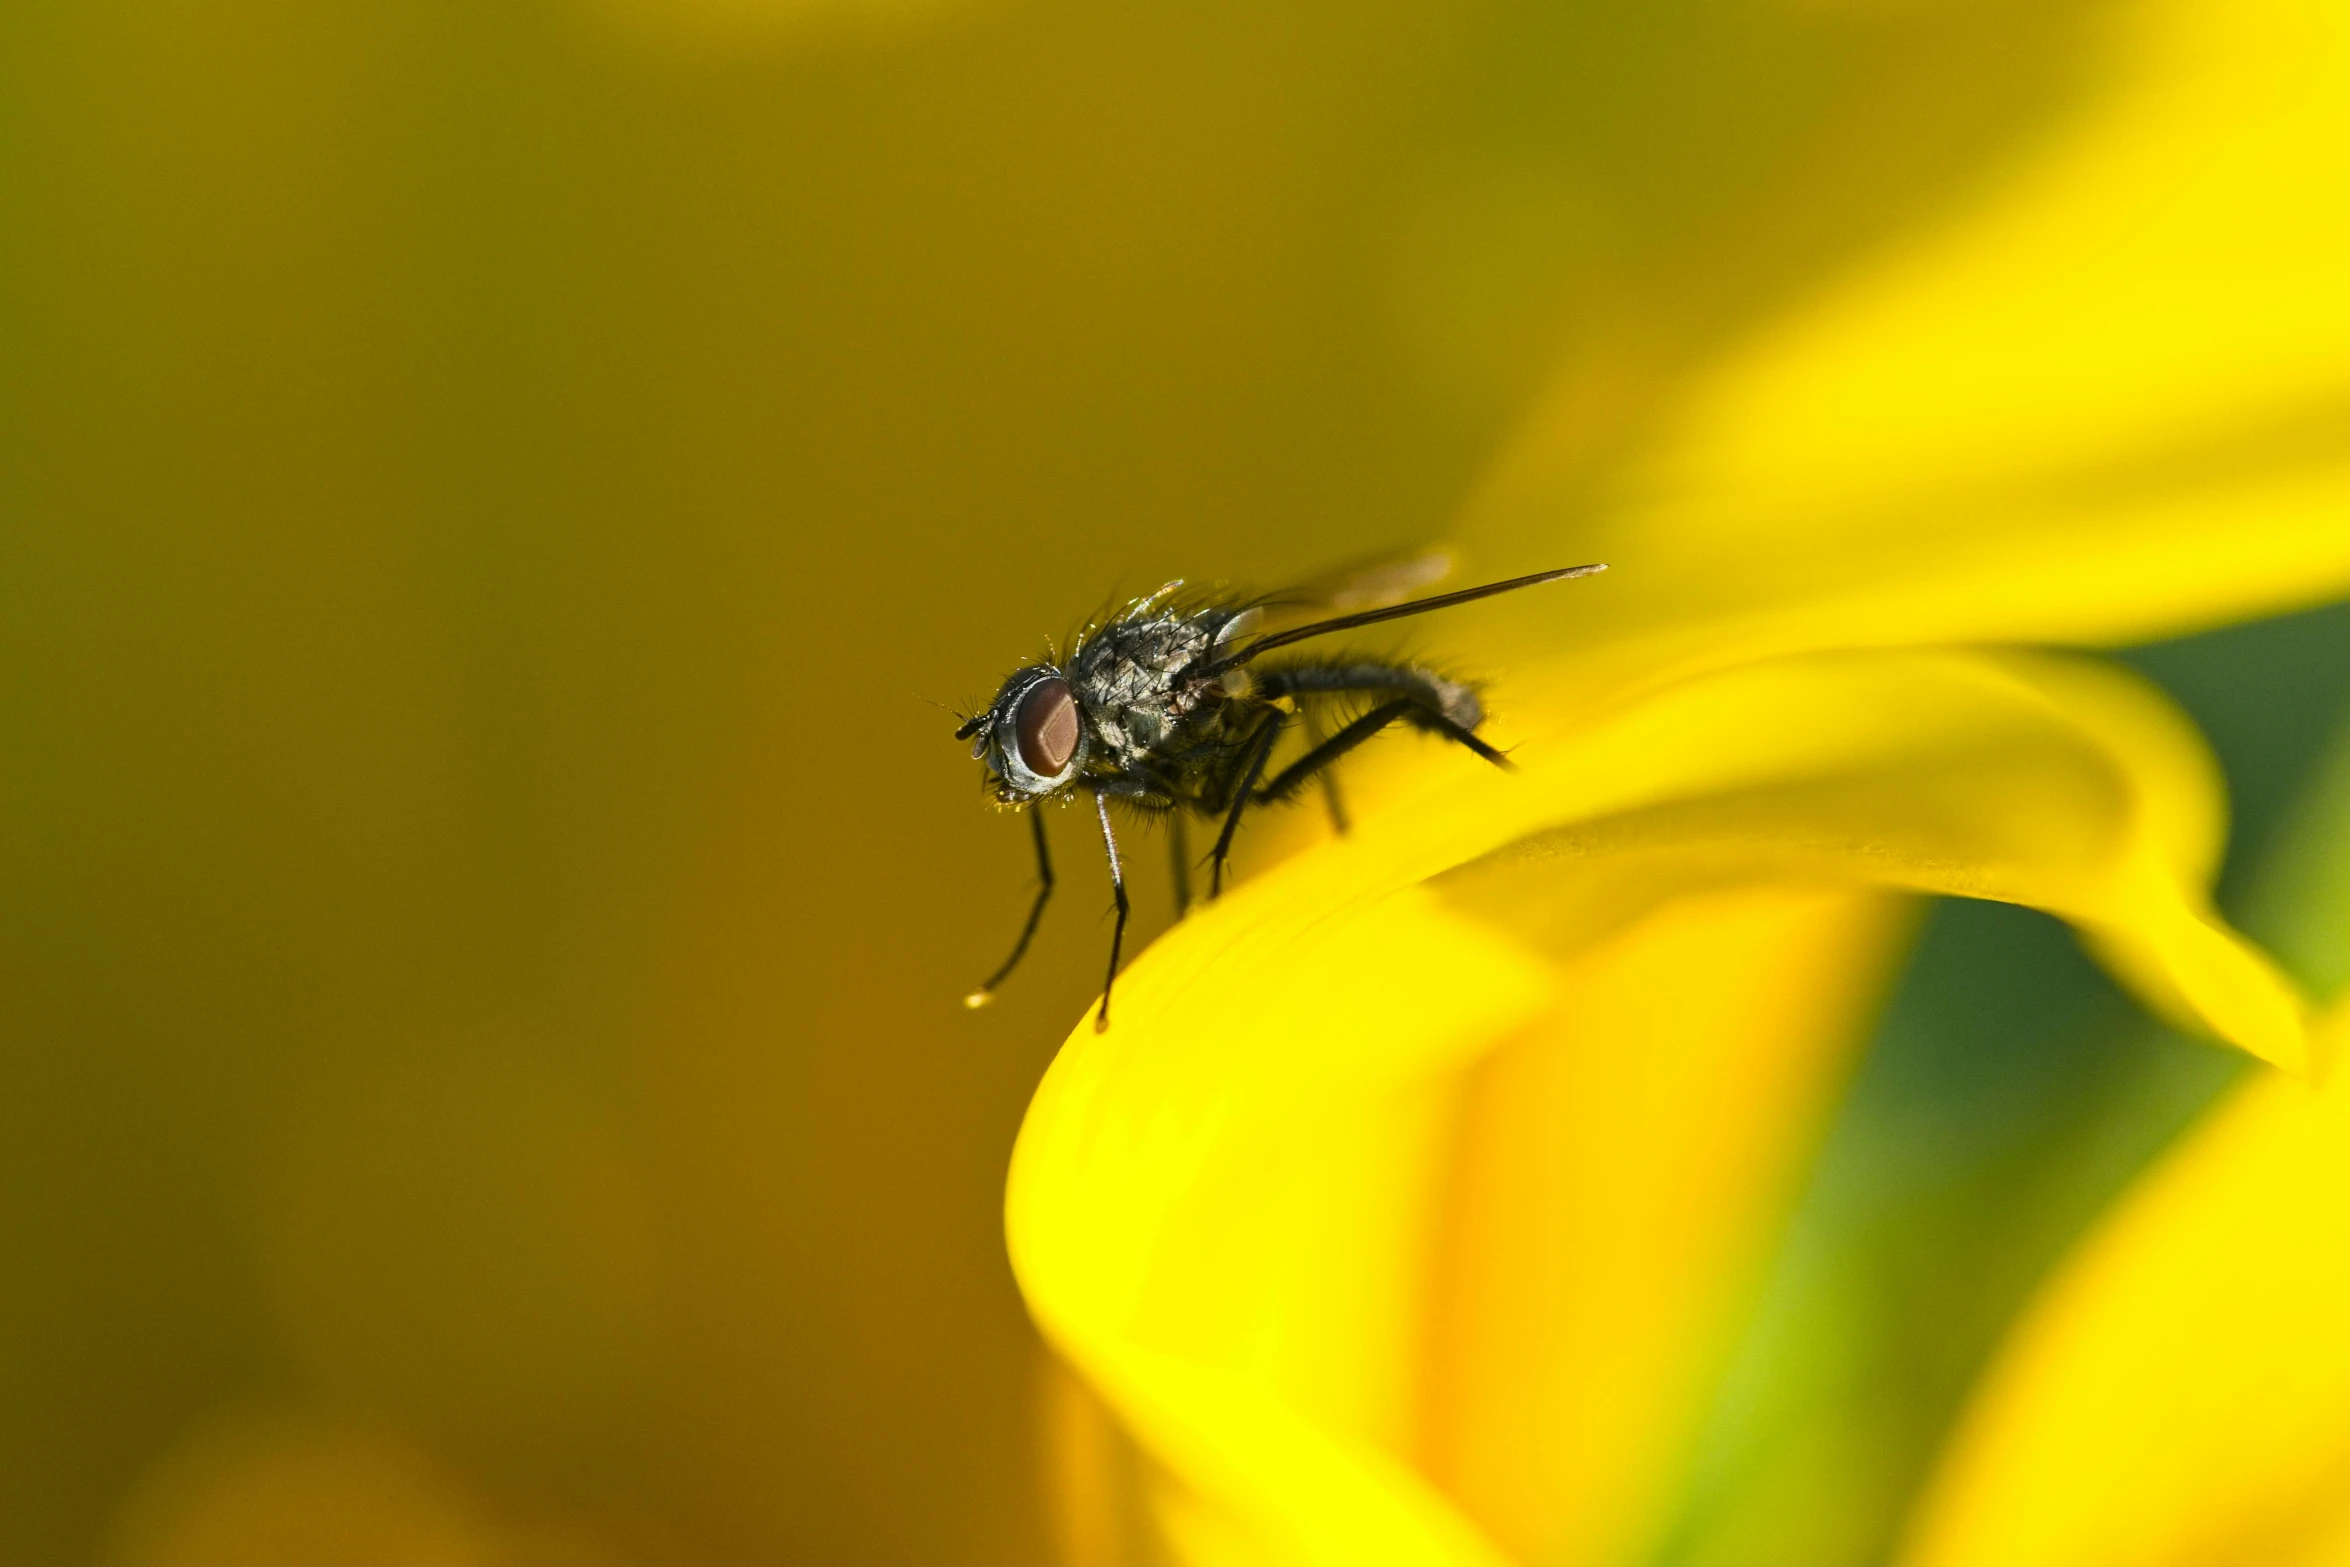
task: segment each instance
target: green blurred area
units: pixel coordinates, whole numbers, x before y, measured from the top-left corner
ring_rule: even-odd
[[[1636,441],[1706,354],[2006,157],[2081,88],[2088,4],[1939,0],[1290,3],[1192,6],[533,3],[86,0],[0,14],[0,1561],[177,1566],[260,1559],[237,1520],[282,1511],[290,1561],[352,1516],[434,1560],[1035,1562],[1046,1550],[1028,1429],[1034,1348],[1000,1257],[1000,1174],[1028,1087],[1093,988],[1101,938],[1083,858],[1027,972],[990,1013],[958,1008],[1019,917],[1026,848],[1014,822],[987,814],[947,713],[1108,597],[1178,575],[1273,582],[1440,533],[1527,401],[1552,377],[1607,367],[1591,462]]]
[[[2049,916],[2012,906],[1954,900],[1938,903],[1825,1141],[1714,1402],[1674,1523],[1651,1559],[1675,1567],[1802,1561],[1815,1567],[1856,1567],[1893,1560],[1907,1511],[1975,1381],[2032,1289],[2138,1172],[2250,1064],[2237,1052],[2182,1036],[2150,1020]],[[2228,781],[2234,824],[2219,891],[2223,912],[2274,951],[2314,997],[2334,996],[2350,977],[2350,606],[2337,606],[2131,651],[2127,659],[2176,698],[2212,741]]]

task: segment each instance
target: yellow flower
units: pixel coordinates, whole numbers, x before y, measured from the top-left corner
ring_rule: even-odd
[[[1594,476],[1568,437],[1592,387],[1567,383],[1479,499],[1462,536],[1489,560],[1609,559],[1616,569],[1573,599],[1506,602],[1454,640],[1495,669],[1519,773],[1402,753],[1357,783],[1358,832],[1302,851],[1175,929],[1122,978],[1117,1027],[1074,1032],[1030,1107],[1007,1196],[1013,1264],[1043,1331],[1138,1446],[1136,1508],[1089,1527],[1197,1563],[1602,1563],[1638,1559],[1687,1446],[1713,1354],[1905,926],[1910,891],[2002,899],[2058,913],[2149,1006],[2299,1074],[2318,1065],[2293,989],[2208,908],[2223,819],[2216,778],[2193,730],[2140,683],[2094,661],[1983,643],[2111,643],[2328,598],[2350,584],[2350,209],[2322,195],[2350,183],[2350,7],[2205,1],[2138,8],[2113,38],[2114,79],[2088,111],[1958,219],[1877,262],[1716,368],[1646,455]],[[2290,1311],[2202,1292],[2149,1315],[2145,1302],[2192,1265],[2229,1267],[2299,1225],[2321,1235],[2350,1191],[2308,1170],[2333,1148],[2294,1089],[2263,1083],[2200,1144],[2249,1173],[2161,1180],[2074,1271],[1968,1428],[1917,1537],[1926,1564],[2151,1560],[2131,1541],[2224,1538],[2181,1481],[2171,1513],[2132,1515],[2133,1486],[2216,1464],[2243,1483],[2310,1486],[2309,1442],[2227,1443],[2280,1398],[2303,1427],[2350,1428],[2350,1388],[2324,1374],[2289,1390],[2187,1385],[2137,1407],[2202,1429],[2128,1432],[2111,1464],[2115,1390],[2138,1387],[2185,1333],[2240,1330],[2268,1347],[2220,1364],[2272,1378],[2298,1325],[2333,1301],[2318,1260],[2274,1261],[2262,1299],[2298,1291]]]
[[[2320,1089],[2273,1073],[2248,1081],[2137,1187],[2044,1293],[1985,1382],[1918,1517],[1908,1567],[2029,1567],[2081,1561],[2279,1563],[2323,1567],[2350,1561],[2350,1339],[2341,1305],[2350,1293],[2350,1076],[2336,1072]],[[2321,1032],[2350,1037],[2350,1001],[2335,1006]]]

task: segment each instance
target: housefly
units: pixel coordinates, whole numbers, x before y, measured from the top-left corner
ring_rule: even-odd
[[[1400,603],[1391,602],[1280,630],[1266,630],[1266,609],[1279,601],[1185,600],[1173,583],[1082,633],[1066,657],[1017,669],[983,711],[960,724],[955,738],[971,741],[996,802],[1028,813],[1038,865],[1039,888],[1010,956],[966,1001],[982,1007],[1025,955],[1055,884],[1040,804],[1081,791],[1090,795],[1108,859],[1116,916],[1097,1030],[1105,1028],[1130,905],[1110,804],[1168,821],[1174,845],[1178,904],[1187,906],[1190,863],[1182,832],[1186,817],[1218,824],[1208,863],[1210,897],[1219,893],[1234,838],[1247,809],[1289,801],[1359,745],[1398,722],[1448,740],[1501,767],[1509,763],[1477,734],[1484,710],[1472,687],[1418,664],[1336,655],[1259,660],[1311,639],[1602,571],[1590,564],[1542,572]],[[1293,731],[1305,736],[1302,753],[1273,770],[1276,747]],[[1370,703],[1333,729],[1321,718]],[[1344,821],[1332,786],[1332,815]]]

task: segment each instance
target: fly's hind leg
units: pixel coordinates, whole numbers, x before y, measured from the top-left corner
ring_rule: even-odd
[[[1342,837],[1351,831],[1351,823],[1337,779],[1335,771],[1326,769],[1319,777],[1327,810],[1334,832]]]
[[[1318,775],[1327,777],[1327,770],[1344,755],[1413,710],[1417,704],[1408,699],[1396,699],[1362,714],[1278,773],[1259,790],[1256,797],[1259,803],[1272,804],[1288,800]]]
[[[1388,722],[1401,718],[1419,728],[1448,738],[1496,765],[1507,765],[1504,755],[1474,734],[1485,714],[1472,686],[1417,666],[1373,661],[1296,664],[1263,673],[1258,683],[1268,694],[1297,696],[1384,695],[1393,699],[1374,712],[1393,710],[1383,721],[1355,734],[1360,718],[1308,754],[1324,756],[1317,771]],[[1351,733],[1355,738],[1337,743]]]
[[[1319,775],[1322,794],[1333,831],[1337,836],[1346,836],[1352,827],[1334,768],[1325,768]],[[1318,719],[1309,714],[1305,719],[1305,737],[1309,751],[1321,745],[1327,737]]]
[[[1287,694],[1300,696],[1354,694],[1411,698],[1431,713],[1442,716],[1463,730],[1475,730],[1482,722],[1485,713],[1473,687],[1422,667],[1381,661],[1351,660],[1342,662],[1293,664],[1259,674],[1258,687],[1269,695]]]
[[[1411,697],[1398,698],[1364,713],[1281,771],[1257,793],[1258,802],[1269,804],[1285,801],[1318,776],[1327,778],[1327,770],[1341,757],[1399,720],[1454,741],[1501,768],[1511,766],[1506,756],[1451,719],[1430,710]]]
[[[1230,798],[1223,824],[1211,854],[1210,898],[1219,897],[1224,870],[1241,816],[1252,800],[1252,793],[1290,716],[1285,711],[1273,709],[1250,744],[1247,763]]]
[[[1173,897],[1178,919],[1188,912],[1192,899],[1187,827],[1179,806],[1170,812],[1167,818],[1171,861]]]

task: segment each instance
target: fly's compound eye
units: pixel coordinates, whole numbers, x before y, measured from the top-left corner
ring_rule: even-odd
[[[1037,682],[1020,700],[1013,726],[1016,746],[1021,764],[1041,779],[1055,779],[1068,768],[1079,744],[1079,718],[1077,706],[1067,681],[1055,676]]]
[[[1006,681],[988,711],[989,732],[983,744],[999,801],[1016,804],[1050,795],[1073,782],[1087,746],[1080,708],[1068,679],[1049,666],[1034,666],[1018,671]]]

